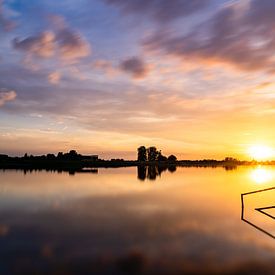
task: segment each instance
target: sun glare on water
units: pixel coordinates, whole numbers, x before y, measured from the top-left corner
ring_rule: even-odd
[[[263,145],[254,145],[250,147],[249,146],[248,152],[249,156],[253,159],[258,161],[272,159],[270,158],[274,157],[274,150],[270,147]]]
[[[255,182],[260,184],[268,182],[272,180],[273,176],[270,170],[267,169],[262,167],[258,167],[252,171],[250,175],[251,179]]]

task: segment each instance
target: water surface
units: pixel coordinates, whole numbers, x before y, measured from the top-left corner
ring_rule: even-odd
[[[79,173],[73,174],[41,171],[29,173],[11,170],[0,172],[0,274],[224,274],[275,274],[275,232],[275,219],[254,209],[275,206],[274,189],[244,196],[244,217],[249,223],[241,220],[241,194],[273,187],[275,186],[275,167],[239,167],[235,170],[226,171],[222,168],[178,168],[163,172],[160,176],[148,178],[139,171],[140,180],[137,175],[137,168],[99,169],[97,173]],[[268,208],[268,214],[274,216],[274,208]]]

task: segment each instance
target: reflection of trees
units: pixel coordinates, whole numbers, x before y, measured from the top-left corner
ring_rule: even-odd
[[[146,172],[147,168],[146,166],[137,166],[138,179],[143,180],[147,179],[146,178],[147,170]]]
[[[158,170],[158,175],[160,176],[162,172],[163,172],[167,170],[167,166],[163,166],[159,165],[160,166],[156,166],[157,172]]]
[[[237,166],[231,165],[225,165],[223,166],[226,171],[230,171],[238,169],[237,168]]]
[[[177,168],[176,165],[169,165],[168,168],[169,172],[173,173],[174,172],[175,172]]]
[[[156,179],[159,175],[160,177],[162,173],[167,170],[172,173],[176,171],[176,166],[174,165],[150,165],[148,166],[144,165],[140,165],[142,166],[137,166],[137,175],[140,180],[144,181],[146,178],[150,180],[156,180]]]
[[[150,165],[149,167],[148,165],[148,171],[147,178],[150,180],[155,180],[157,176],[161,176],[160,175],[158,171],[157,166]]]

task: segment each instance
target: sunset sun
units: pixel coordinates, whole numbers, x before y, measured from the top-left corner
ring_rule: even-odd
[[[269,159],[274,156],[274,150],[270,147],[263,145],[253,145],[248,148],[248,153],[250,157],[256,160],[262,161],[260,160],[265,160]]]

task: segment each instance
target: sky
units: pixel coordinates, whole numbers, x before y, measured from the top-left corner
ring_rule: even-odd
[[[157,146],[165,155],[174,154],[183,159],[223,158],[227,156],[245,159],[249,147],[259,144],[275,148],[275,129],[273,125],[275,114],[274,74],[275,70],[275,0],[242,0],[238,1],[220,0],[65,0],[0,0],[0,152],[11,155],[55,153],[72,149],[84,154],[98,154],[103,158],[120,157],[127,159],[135,158],[137,146]]]

